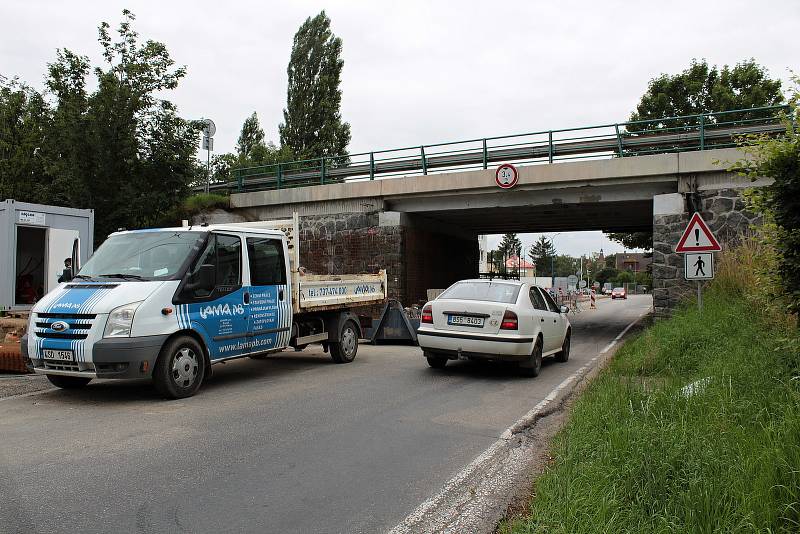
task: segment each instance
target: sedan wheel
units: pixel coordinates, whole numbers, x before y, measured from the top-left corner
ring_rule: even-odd
[[[542,364],[542,340],[538,339],[531,355],[527,361],[519,363],[519,369],[524,376],[535,377],[539,375]]]
[[[571,331],[568,330],[565,336],[561,351],[555,355],[555,360],[562,363],[567,362],[569,358],[570,351],[571,335]]]

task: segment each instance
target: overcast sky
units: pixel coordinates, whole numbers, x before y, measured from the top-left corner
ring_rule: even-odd
[[[800,16],[798,0],[761,2],[726,1],[612,2],[454,1],[450,2],[376,1],[209,2],[204,0],[136,1],[90,0],[73,1],[10,0],[0,5],[0,75],[15,76],[41,89],[47,63],[55,58],[56,48],[67,48],[100,62],[96,28],[102,20],[116,27],[126,6],[138,16],[135,26],[143,38],[164,41],[176,62],[189,68],[179,88],[167,95],[186,118],[210,117],[217,123],[216,152],[232,151],[244,118],[256,110],[268,140],[278,141],[277,128],[286,99],[286,69],[294,32],[305,19],[325,9],[332,20],[333,32],[343,39],[342,113],[353,129],[350,150],[354,152],[627,120],[652,76],[684,70],[692,58],[706,58],[711,64],[731,64],[753,57],[774,76],[788,81],[790,67],[798,71],[796,34]],[[556,240],[558,250],[578,255],[603,246],[606,252],[622,249],[594,231],[560,235]]]

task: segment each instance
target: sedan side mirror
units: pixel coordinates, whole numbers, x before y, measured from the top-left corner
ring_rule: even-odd
[[[569,311],[569,307],[564,305],[560,306],[560,313],[565,314],[567,314]]]
[[[214,288],[216,284],[216,267],[212,264],[203,264],[193,276],[189,283],[186,286],[189,291],[201,290],[211,292]]]

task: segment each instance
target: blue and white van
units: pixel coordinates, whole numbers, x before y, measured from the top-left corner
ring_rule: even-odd
[[[193,396],[216,363],[245,356],[260,357],[292,346],[299,349],[310,343],[321,343],[337,363],[348,363],[355,358],[361,333],[358,317],[351,312],[350,307],[379,304],[386,298],[386,272],[371,275],[300,275],[296,217],[289,220],[219,226],[201,226],[117,232],[109,236],[71,281],[59,285],[33,307],[27,334],[22,340],[22,352],[33,372],[46,375],[54,385],[64,388],[83,387],[95,378],[151,378],[158,391],[169,399]]]

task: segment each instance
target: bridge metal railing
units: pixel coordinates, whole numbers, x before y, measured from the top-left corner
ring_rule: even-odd
[[[209,189],[242,192],[298,187],[403,176],[424,175],[459,170],[486,169],[493,163],[510,162],[522,165],[591,158],[596,159],[730,147],[749,134],[777,135],[785,131],[784,118],[790,107],[783,105],[711,113],[516,134],[303,160],[232,170],[233,181],[212,183]]]

